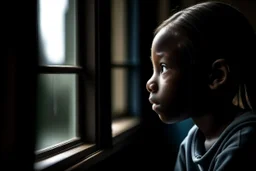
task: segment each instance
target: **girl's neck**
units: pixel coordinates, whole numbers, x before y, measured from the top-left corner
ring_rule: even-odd
[[[241,114],[242,110],[232,105],[231,106],[218,108],[215,107],[215,110],[209,111],[211,112],[206,112],[206,114],[194,117],[192,117],[193,120],[196,125],[197,125],[204,135],[206,141],[210,141],[219,137],[220,135],[231,122],[240,114]]]

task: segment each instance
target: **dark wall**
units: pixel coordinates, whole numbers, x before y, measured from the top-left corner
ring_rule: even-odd
[[[243,13],[247,18],[254,28],[255,32],[256,30],[256,19],[255,21],[256,15],[256,1],[254,0],[215,0],[218,1],[222,1],[220,2],[228,3],[235,7]],[[196,1],[194,2],[201,2],[210,1],[208,0],[198,0]],[[184,0],[182,1],[187,1],[185,0]]]
[[[36,1],[32,0],[27,1],[6,1],[5,6],[9,11],[5,13],[4,20],[2,21],[1,42],[2,49],[1,54],[1,69],[2,73],[1,82],[3,86],[1,90],[1,100],[0,138],[0,159],[1,167],[4,168],[8,167],[8,170],[15,170],[17,166],[21,170],[33,170],[34,154],[34,114],[36,110],[35,106],[31,106],[35,100],[36,84],[37,49],[36,22]]]

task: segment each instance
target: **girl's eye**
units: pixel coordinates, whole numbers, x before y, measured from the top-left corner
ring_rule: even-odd
[[[164,64],[159,65],[161,66],[161,73],[164,73],[167,69],[166,65]]]

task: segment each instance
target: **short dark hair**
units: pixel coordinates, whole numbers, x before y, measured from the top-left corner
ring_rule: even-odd
[[[190,64],[209,66],[217,59],[221,58],[226,60],[230,66],[231,72],[236,73],[236,78],[239,84],[246,87],[242,94],[246,94],[246,96],[242,96],[243,106],[249,105],[252,109],[254,99],[250,94],[254,94],[254,81],[252,78],[253,59],[255,56],[256,40],[254,30],[244,15],[237,9],[228,4],[220,2],[211,1],[197,4],[182,10],[176,13],[162,23],[155,31],[155,35],[163,28],[167,29],[167,34],[174,36],[178,34],[176,33],[184,34],[185,40],[185,44],[180,49],[181,53],[184,58],[187,58]]]

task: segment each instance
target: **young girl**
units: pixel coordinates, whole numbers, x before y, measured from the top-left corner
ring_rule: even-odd
[[[166,123],[175,123],[191,117],[195,123],[182,143],[181,143],[176,163],[175,170],[179,171],[232,170],[236,169],[251,170],[256,170],[256,117],[253,111],[255,104],[255,98],[253,95],[255,90],[253,73],[256,43],[256,40],[253,28],[242,14],[237,10],[229,5],[218,2],[205,2],[187,8],[175,14],[162,23],[156,30],[151,50],[152,55],[153,73],[152,77],[148,81],[146,86],[150,94],[149,100],[152,104],[152,108],[159,116],[162,121]]]

